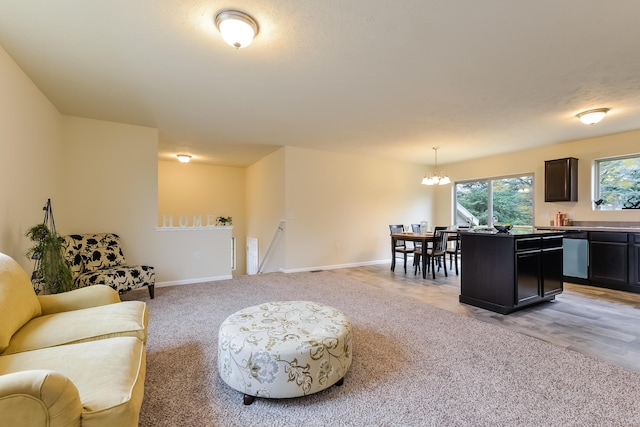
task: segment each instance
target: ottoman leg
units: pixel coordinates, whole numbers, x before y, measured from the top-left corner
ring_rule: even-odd
[[[243,404],[246,405],[250,405],[254,402],[255,398],[255,397],[250,395],[244,394],[243,399]]]
[[[336,384],[338,386],[342,386],[344,383],[344,377],[342,378],[334,384]]]

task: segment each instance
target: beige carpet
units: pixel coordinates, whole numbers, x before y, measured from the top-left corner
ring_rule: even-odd
[[[157,288],[153,302],[142,292],[130,293],[122,299],[145,299],[150,308],[147,374],[140,426],[475,426],[640,426],[640,374],[536,339],[429,306],[409,298],[387,292],[330,272],[289,274],[273,273],[202,284]],[[250,406],[242,405],[242,394],[228,387],[218,376],[216,346],[218,327],[225,318],[239,309],[264,302],[284,300],[313,300],[336,307],[349,315],[353,325],[353,362],[342,387],[333,387],[311,396],[280,400],[258,399]]]

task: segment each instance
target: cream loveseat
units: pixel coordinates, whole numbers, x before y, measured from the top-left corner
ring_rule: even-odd
[[[15,260],[0,253],[0,427],[71,426],[137,426],[143,397],[146,362],[146,344],[148,315],[146,303],[139,301],[121,302],[116,291],[107,286],[92,286],[54,295],[36,295],[27,274]]]

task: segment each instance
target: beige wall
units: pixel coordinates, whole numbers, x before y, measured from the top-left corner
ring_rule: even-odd
[[[638,211],[629,210],[615,211],[593,210],[592,179],[593,161],[597,159],[636,153],[640,153],[640,130],[602,137],[569,142],[523,151],[457,163],[442,165],[453,181],[465,180],[515,174],[533,173],[535,192],[535,225],[548,225],[557,211],[567,213],[569,218],[579,221],[640,221]],[[575,157],[579,159],[578,168],[578,202],[544,202],[544,161],[566,157]],[[438,203],[437,220],[444,223],[452,221],[453,209],[452,185],[445,188],[438,188],[437,197]]]
[[[280,221],[285,219],[285,149],[282,148],[259,161],[246,169],[246,231],[246,236],[257,238],[259,243],[259,257],[262,261]],[[278,271],[285,268],[286,253],[285,248],[285,239],[281,237],[273,247],[272,252],[264,266],[263,272]]]
[[[60,233],[114,232],[121,235],[128,247],[127,256],[133,262],[144,262],[146,249],[142,243],[153,234],[156,222],[157,204],[157,129],[67,116],[63,116],[63,150],[62,169],[64,190],[63,205],[59,208],[65,219],[58,226]]]
[[[173,226],[178,226],[179,217],[185,215],[189,221],[189,225],[193,226],[193,215],[201,217],[203,226],[207,224],[207,216],[212,215],[214,219],[219,216],[232,217],[233,223],[232,236],[236,238],[237,246],[237,262],[235,274],[245,274],[245,240],[246,236],[245,225],[245,168],[206,165],[194,163],[185,164],[174,161],[158,161],[158,225],[163,226],[163,216],[173,216]]]
[[[286,254],[285,271],[292,271],[366,264],[385,261],[390,258],[388,224],[398,223],[407,225],[425,220],[431,222],[431,188],[420,185],[424,172],[423,166],[379,159],[307,149],[287,147],[286,152]]]
[[[59,164],[61,152],[60,114],[56,109],[21,70],[4,50],[0,46],[0,251],[16,259],[29,273],[34,264],[23,255],[31,243],[23,236],[27,229],[43,220],[43,207],[49,197],[52,201],[55,219],[58,219],[58,208],[61,203]]]

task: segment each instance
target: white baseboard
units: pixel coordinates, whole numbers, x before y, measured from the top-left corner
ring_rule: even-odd
[[[379,260],[354,263],[309,267],[293,269],[286,269],[280,268],[278,272],[289,273],[306,272],[322,270],[328,270],[355,267],[390,263],[390,258],[385,260]],[[206,282],[233,279],[232,274],[227,276],[220,276],[204,278],[198,278],[174,281],[156,282],[155,286],[158,287],[174,286],[179,285],[186,285]]]
[[[156,282],[155,287],[163,287],[180,285],[184,285],[200,283],[214,281],[216,281],[232,279],[234,277],[231,275],[227,275],[223,276],[219,276],[204,278],[198,278],[174,281]]]
[[[289,273],[305,272],[321,270],[328,270],[346,268],[365,266],[372,265],[376,265],[383,264],[391,262],[390,258],[385,260],[368,261],[364,262],[343,264],[311,267],[300,268],[296,269],[279,269],[280,272]]]

